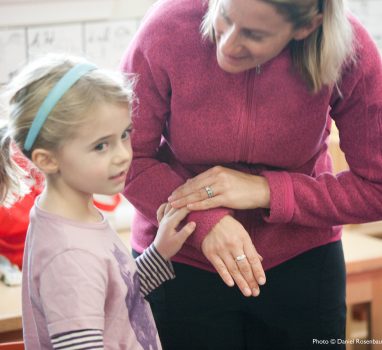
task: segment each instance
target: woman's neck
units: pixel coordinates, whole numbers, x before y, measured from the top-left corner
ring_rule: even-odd
[[[96,222],[100,222],[102,218],[99,212],[95,207],[93,203],[93,195],[91,194],[83,193],[67,188],[62,189],[57,186],[55,186],[47,180],[44,191],[41,193],[39,201],[39,207],[46,211],[65,218],[76,221],[92,223]]]

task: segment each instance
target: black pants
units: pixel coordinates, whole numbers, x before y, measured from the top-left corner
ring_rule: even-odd
[[[247,298],[242,295],[237,287],[229,288],[221,280],[219,275],[181,264],[174,263],[176,278],[164,284],[148,296],[152,308],[164,350],[273,350],[345,349],[345,345],[337,344],[337,339],[345,339],[346,308],[345,299],[345,267],[341,242],[335,242],[312,250],[301,255],[266,272],[267,282],[261,289],[260,296]]]

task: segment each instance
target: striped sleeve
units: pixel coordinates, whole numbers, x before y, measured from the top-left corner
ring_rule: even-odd
[[[90,329],[84,329],[80,330],[73,331],[52,335],[51,338],[51,342],[54,350],[77,350],[104,349],[103,340],[103,335],[102,330]]]
[[[171,262],[164,259],[159,253],[152,243],[140,256],[136,258],[136,262],[140,281],[140,291],[144,297],[161,285],[165,281],[175,278],[174,270]]]

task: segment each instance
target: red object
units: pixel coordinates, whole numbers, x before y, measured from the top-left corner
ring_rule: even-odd
[[[117,195],[112,196],[112,203],[105,203],[98,201],[100,200],[93,199],[94,205],[101,210],[108,212],[113,212],[121,202],[121,195],[119,194],[115,194]]]
[[[25,195],[21,200],[13,204],[11,208],[0,206],[0,254],[8,258],[12,263],[18,265],[21,269],[26,234],[29,223],[29,213],[34,203],[35,198],[40,194],[44,180],[43,175],[35,168],[31,165],[30,161],[26,159],[15,146],[13,149],[13,158],[18,165],[26,171],[30,178],[36,184],[32,188],[29,194]]]
[[[0,344],[0,349],[3,350],[23,350],[24,348],[24,343],[22,341],[18,342],[4,343]]]
[[[10,208],[0,207],[0,254],[8,258],[13,264],[17,264],[21,269],[22,265],[22,262],[25,238],[29,222],[29,213],[36,197],[41,192],[33,187],[33,190],[20,201],[16,203]]]

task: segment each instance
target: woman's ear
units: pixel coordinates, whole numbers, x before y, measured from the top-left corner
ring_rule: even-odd
[[[302,27],[295,31],[293,38],[295,40],[302,40],[306,38],[312,33],[320,26],[322,25],[323,19],[323,15],[321,14],[317,14],[312,20],[310,24],[306,26]]]
[[[31,157],[32,162],[44,173],[47,174],[54,174],[58,172],[59,168],[59,164],[57,159],[53,152],[43,149],[38,148],[38,149],[33,150]]]

